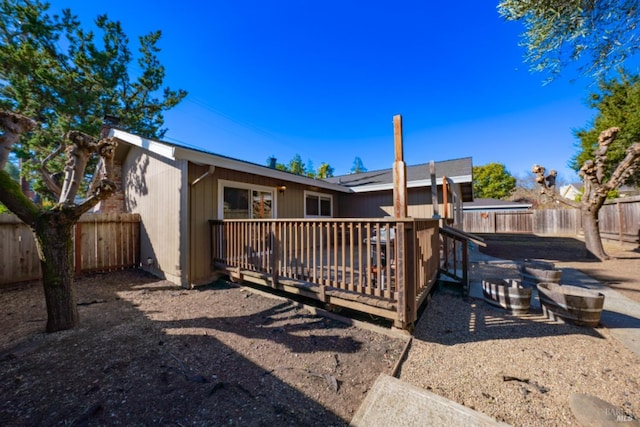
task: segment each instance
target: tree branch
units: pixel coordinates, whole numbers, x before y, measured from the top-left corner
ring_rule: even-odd
[[[76,211],[78,217],[83,214],[87,212],[91,209],[101,201],[106,199],[110,197],[117,189],[116,183],[108,180],[102,179],[95,189],[92,195],[83,202],[77,206]]]
[[[545,173],[546,169],[542,166],[538,165],[533,165],[532,171],[536,176],[536,181],[541,187],[540,192],[555,201],[573,208],[579,208],[579,204],[563,197],[559,197],[555,190],[554,192],[555,185],[555,181],[557,174],[556,170],[551,170],[545,178]]]
[[[57,149],[46,157],[41,163],[38,168],[38,172],[39,172],[45,184],[49,190],[51,192],[57,197],[59,198],[61,194],[61,188],[48,170],[46,165],[51,159],[59,154],[63,149],[63,145],[60,145]]]
[[[640,143],[636,142],[627,149],[625,158],[619,163],[606,185],[608,191],[618,188],[626,182],[626,180],[634,174],[637,167],[640,166]]]
[[[113,159],[118,141],[112,137],[101,139],[97,144],[97,150],[100,156],[100,160],[99,169],[96,173],[96,177],[102,177],[96,186],[95,184],[96,180],[92,186],[92,196],[87,199],[77,207],[80,214],[87,212],[102,200],[109,198],[118,189],[114,182],[115,176],[113,164]]]
[[[0,135],[0,170],[4,170],[8,158],[13,145],[18,142],[22,134],[30,131],[34,129],[36,125],[35,121],[29,118],[16,113],[4,111],[0,110],[0,129],[2,129],[2,135]]]
[[[603,184],[607,160],[607,153],[609,146],[615,139],[620,131],[620,127],[612,127],[600,133],[598,140],[598,149],[594,152],[595,162],[595,169],[593,172],[595,179],[598,184]]]
[[[27,197],[23,194],[22,189],[18,182],[14,181],[6,171],[0,169],[0,187],[3,191],[0,191],[0,202],[4,204],[7,208],[26,224],[30,226],[34,226],[39,213],[39,208]]]
[[[67,133],[66,137],[71,143],[66,150],[67,161],[64,169],[65,175],[62,189],[60,193],[59,203],[66,204],[73,204],[83,178],[87,164],[92,153],[96,151],[97,145],[94,138],[79,131],[71,131]]]

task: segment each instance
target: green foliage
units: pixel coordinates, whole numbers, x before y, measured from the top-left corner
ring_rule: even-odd
[[[363,163],[360,157],[356,156],[353,163],[351,170],[350,170],[353,174],[365,172],[367,171],[367,168],[365,168]]]
[[[521,43],[526,49],[525,60],[531,64],[531,71],[547,71],[553,79],[562,69],[571,63],[576,64],[580,73],[585,75],[601,77],[622,64],[640,48],[638,30],[638,0],[502,0],[498,4],[498,13],[507,20],[521,22],[525,28]]]
[[[119,22],[112,21],[105,15],[98,16],[95,22],[101,37],[82,28],[76,17],[66,8],[60,16],[48,14],[49,5],[38,0],[0,0],[0,108],[21,113],[40,122],[41,126],[14,149],[22,159],[44,158],[62,143],[62,136],[72,128],[97,137],[106,116],[116,117],[118,127],[149,138],[161,138],[165,134],[163,112],[175,106],[187,95],[185,91],[162,88],[165,72],[157,57],[160,32],[156,31],[140,37],[138,55],[134,56],[128,46],[129,41]],[[50,169],[62,170],[64,159],[48,163]],[[130,76],[129,71],[135,65],[135,77]],[[33,167],[31,161],[24,164]]]
[[[578,152],[571,161],[570,166],[578,172],[585,161],[594,158],[594,152],[598,146],[598,137],[602,131],[617,125],[621,129],[617,137],[609,147],[607,154],[608,159],[606,175],[607,179],[616,167],[625,156],[627,148],[635,142],[640,141],[640,76],[621,72],[618,79],[601,80],[599,87],[599,92],[591,95],[589,103],[591,107],[598,110],[598,114],[588,126],[575,132],[579,142],[577,146]],[[627,181],[628,184],[640,184],[640,170]]]
[[[306,175],[306,169],[305,165],[302,161],[300,154],[296,154],[290,161],[288,165],[288,171],[294,174],[301,175]]]
[[[321,178],[326,178],[333,177],[334,170],[335,169],[328,164],[329,163],[323,162],[318,169],[317,173],[317,177],[323,179]]]
[[[312,178],[325,178],[332,177],[335,169],[325,162],[321,163],[317,170],[314,170],[313,163],[310,159],[304,164],[300,155],[296,154],[289,162],[288,164],[277,163],[274,156],[270,156],[267,160],[267,166],[271,167],[275,161],[275,169],[309,177]]]
[[[507,197],[512,193],[516,186],[516,178],[512,176],[510,172],[506,169],[504,165],[500,163],[489,163],[488,165],[473,167],[472,171],[473,175],[473,187],[474,197],[479,198],[490,198],[501,199]]]

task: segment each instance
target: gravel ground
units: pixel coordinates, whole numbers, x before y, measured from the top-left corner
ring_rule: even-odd
[[[539,312],[516,316],[487,305],[484,301],[441,291],[436,293],[416,327],[412,345],[398,377],[402,380],[425,389],[515,426],[556,426],[579,425],[569,406],[569,398],[574,392],[593,395],[614,405],[617,415],[638,419],[640,415],[640,358],[611,336],[606,327],[588,328],[550,321]],[[470,273],[475,281],[487,276],[518,277],[512,265],[476,265]]]

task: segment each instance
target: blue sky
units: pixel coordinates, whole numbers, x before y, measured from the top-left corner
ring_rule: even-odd
[[[166,68],[166,85],[187,90],[190,94],[180,105],[165,114],[166,140],[194,146],[210,151],[264,165],[271,154],[285,164],[297,153],[316,167],[327,161],[338,174],[348,173],[357,155],[369,171],[391,167],[393,160],[393,115],[403,115],[405,161],[410,165],[470,156],[476,166],[499,161],[515,176],[524,176],[535,162],[557,170],[568,181],[576,178],[566,164],[576,151],[573,130],[586,126],[596,113],[583,104],[593,87],[582,78],[571,84],[569,74],[545,86],[544,75],[530,73],[523,61],[523,48],[518,46],[521,25],[503,21],[496,12],[497,1],[441,2],[407,1],[240,1],[123,1],[95,2],[54,0],[52,10],[68,7],[79,16],[84,26],[89,25],[98,13],[107,13],[111,19],[120,20],[134,47],[137,37],[159,28],[162,32],[160,60]]]

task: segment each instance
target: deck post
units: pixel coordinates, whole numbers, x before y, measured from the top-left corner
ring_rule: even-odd
[[[415,321],[417,317],[416,306],[415,261],[414,239],[411,235],[415,229],[406,222],[397,222],[396,227],[396,241],[398,252],[396,255],[396,274],[398,298],[398,311],[395,326],[404,329],[408,329]]]
[[[432,207],[433,213],[432,218],[440,218],[439,211],[438,194],[436,177],[435,170],[435,163],[432,159],[429,164],[430,173],[431,189],[431,193]]]
[[[279,223],[275,221],[271,223],[271,253],[272,255],[271,260],[272,286],[276,288],[278,284],[278,279],[280,274],[279,269],[279,250],[280,242],[278,238],[279,234]]]
[[[406,171],[406,165],[403,158],[403,146],[402,123],[402,115],[397,115],[393,117],[394,129],[395,160],[393,166],[393,187],[394,209],[394,216],[397,218],[407,218],[407,194]]]

